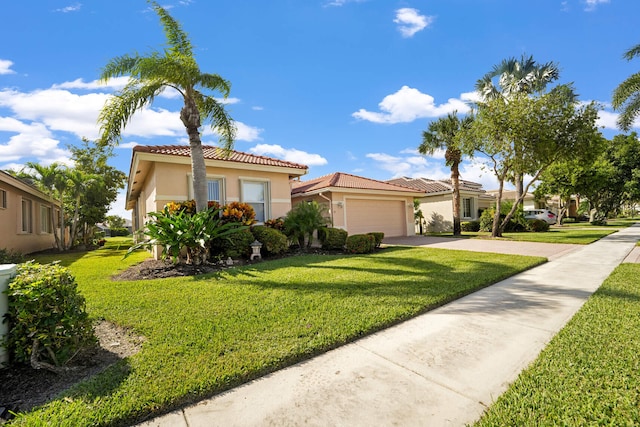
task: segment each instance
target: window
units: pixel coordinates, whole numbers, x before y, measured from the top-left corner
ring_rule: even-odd
[[[222,179],[207,179],[207,185],[208,201],[215,201],[223,205],[222,190]]]
[[[254,208],[256,216],[256,221],[260,222],[264,222],[269,216],[267,200],[269,199],[268,189],[268,182],[254,181],[242,181],[241,186],[242,201],[249,204]]]
[[[52,233],[52,214],[51,207],[44,205],[40,205],[40,233]]]
[[[27,199],[22,199],[21,206],[21,217],[22,233],[32,233],[32,201]]]
[[[463,215],[461,215],[465,218],[472,218],[472,199],[470,198],[463,198],[462,202],[463,208]]]
[[[7,208],[7,194],[6,190],[0,189],[0,208],[5,209]]]

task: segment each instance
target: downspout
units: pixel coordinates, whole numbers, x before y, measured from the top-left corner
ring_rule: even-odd
[[[331,222],[331,226],[333,227],[334,225],[333,212],[332,205],[332,200],[323,195],[323,192],[319,192],[321,193],[318,193],[319,197],[320,197],[328,201],[329,203],[329,210]]]

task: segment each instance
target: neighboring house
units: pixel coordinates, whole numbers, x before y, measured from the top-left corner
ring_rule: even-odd
[[[207,175],[209,200],[224,204],[235,201],[248,203],[255,209],[258,223],[283,216],[291,209],[291,180],[307,173],[308,166],[268,157],[254,155],[236,151],[226,151],[220,147],[203,146]],[[132,210],[133,233],[142,228],[149,212],[161,211],[166,204],[173,201],[178,202],[194,199],[190,152],[189,146],[184,145],[166,146],[147,146],[137,145],[133,150],[126,196],[126,209]]]
[[[531,193],[527,193],[524,198],[523,203],[523,209],[527,210],[536,209],[545,209],[544,202],[543,204],[537,203],[535,196]],[[508,201],[512,202],[516,200],[516,190],[503,190],[502,197],[502,201]],[[498,191],[499,190],[488,190],[487,193],[497,198]]]
[[[53,232],[54,223],[53,218],[59,216],[59,204],[52,198],[31,185],[0,170],[0,249],[9,249],[25,254],[55,248],[55,238]]]
[[[339,172],[302,182],[294,182],[291,194],[293,205],[314,200],[328,208],[328,212],[333,226],[337,228],[345,229],[350,235],[371,232],[383,232],[387,237],[414,235],[413,204],[413,198],[423,196],[424,192],[380,181],[344,173]]]
[[[414,178],[402,177],[386,181],[386,182],[423,192],[420,198],[420,208],[423,214],[428,230],[436,232],[451,231],[453,227],[453,187],[450,180],[435,180],[424,178]],[[461,221],[467,221],[478,220],[482,211],[490,207],[495,199],[483,189],[481,184],[460,179],[460,209]]]

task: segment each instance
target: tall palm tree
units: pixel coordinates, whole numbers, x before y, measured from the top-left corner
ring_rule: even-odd
[[[613,94],[612,105],[615,110],[620,110],[621,112],[617,122],[619,128],[624,131],[629,131],[635,119],[640,113],[640,71],[633,74],[625,80],[614,90]],[[640,55],[640,44],[634,46],[624,54],[624,58],[629,61]]]
[[[437,149],[445,149],[445,159],[446,163],[451,169],[451,179],[453,190],[453,197],[452,201],[453,211],[453,235],[461,235],[460,206],[459,171],[459,165],[462,160],[462,153],[456,142],[456,135],[461,131],[469,127],[473,119],[471,116],[467,116],[462,119],[458,118],[456,110],[454,112],[429,124],[428,130],[423,132],[423,139],[418,149],[421,154],[432,155]]]
[[[195,59],[191,42],[179,23],[175,20],[155,1],[147,1],[159,17],[169,46],[161,51],[154,51],[146,56],[135,54],[121,56],[111,59],[103,69],[100,77],[103,83],[114,77],[129,76],[129,80],[126,86],[107,101],[99,116],[101,127],[101,143],[106,144],[117,143],[121,137],[121,132],[135,113],[154,101],[155,97],[168,88],[174,89],[182,96],[184,103],[180,113],[180,118],[188,134],[190,147],[194,190],[197,211],[207,210],[207,196],[206,169],[200,135],[201,121],[210,121],[214,131],[219,134],[222,145],[227,150],[232,148],[236,130],[234,123],[224,108],[223,104],[205,92],[219,92],[227,99],[230,91],[230,83],[216,74],[202,73]]]
[[[531,56],[527,57],[523,54],[520,59],[513,57],[504,60],[498,64],[494,65],[493,69],[476,82],[475,89],[480,94],[482,101],[489,101],[502,97],[507,101],[517,95],[539,93],[544,91],[548,84],[559,78],[559,69],[557,64],[553,62],[538,64]],[[516,189],[516,201],[522,194],[524,185],[523,180],[524,171],[514,170],[514,182]],[[497,78],[497,84],[493,81]],[[516,143],[516,151],[518,147]]]

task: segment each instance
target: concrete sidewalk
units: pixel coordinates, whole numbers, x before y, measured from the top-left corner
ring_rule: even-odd
[[[629,253],[640,238],[640,225],[623,230],[540,266],[512,277],[440,308],[307,361],[279,371],[222,394],[148,422],[143,426],[392,426],[459,426],[475,421],[537,355]]]

